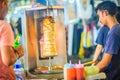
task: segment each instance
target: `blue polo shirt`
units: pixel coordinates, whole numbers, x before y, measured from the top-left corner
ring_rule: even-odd
[[[103,26],[100,30],[97,37],[96,42],[98,44],[102,45],[104,48],[105,42],[106,44],[106,39],[109,29],[107,26]]]
[[[104,49],[105,49],[104,53],[111,54],[113,55],[112,59],[106,71],[105,71],[107,75],[107,77],[112,77],[114,73],[114,72],[118,67],[120,64],[120,24],[117,24],[113,26],[108,33],[106,40],[106,44]],[[111,80],[111,78],[107,79],[110,80]]]
[[[100,30],[97,37],[96,42],[98,44],[102,45],[103,47],[103,49],[99,57],[100,61],[101,60],[104,52],[104,47],[106,42],[106,38],[109,31],[109,28],[107,26],[103,26]]]

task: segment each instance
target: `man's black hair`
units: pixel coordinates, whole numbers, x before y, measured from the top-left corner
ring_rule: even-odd
[[[99,10],[103,11],[101,10],[107,10],[110,15],[112,16],[116,14],[117,12],[117,7],[115,3],[111,1],[103,1],[102,3],[98,4],[98,5],[95,10],[97,12]]]
[[[117,11],[116,18],[119,23],[120,23],[120,5],[118,8],[117,6]]]

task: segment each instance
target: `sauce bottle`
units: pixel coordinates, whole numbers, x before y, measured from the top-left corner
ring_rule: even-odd
[[[66,63],[64,66],[64,80],[76,80],[76,72],[74,66],[75,65],[71,63],[71,60],[70,63]]]
[[[79,60],[79,64],[75,64],[76,76],[76,80],[85,80],[85,76],[84,65],[80,63],[82,62]]]

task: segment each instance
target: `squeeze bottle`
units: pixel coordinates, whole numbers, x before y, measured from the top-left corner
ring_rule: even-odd
[[[64,80],[76,80],[76,72],[74,67],[74,63],[73,65],[70,61],[70,63],[66,63],[64,66]]]
[[[79,64],[75,64],[76,76],[76,80],[85,80],[85,76],[84,65],[80,63],[82,62],[79,60]]]

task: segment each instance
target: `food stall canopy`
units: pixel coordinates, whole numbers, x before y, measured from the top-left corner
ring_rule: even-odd
[[[41,4],[46,5],[46,0],[36,0],[36,2]]]

